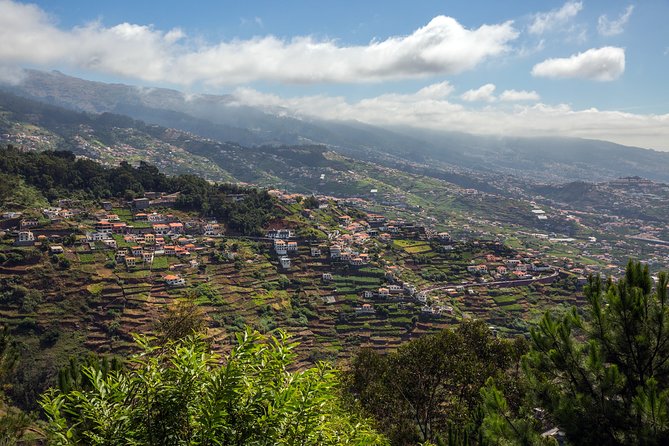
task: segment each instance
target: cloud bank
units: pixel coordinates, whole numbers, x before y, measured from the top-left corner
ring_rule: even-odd
[[[534,92],[506,90],[499,96],[500,102],[480,109],[474,109],[452,101],[445,94],[431,95],[425,91],[445,89],[443,84],[423,88],[416,93],[400,94],[385,94],[352,102],[343,97],[321,95],[284,98],[277,95],[263,93],[250,88],[238,88],[234,93],[237,103],[303,118],[314,117],[324,119],[346,120],[355,119],[369,124],[387,126],[406,126],[480,134],[520,136],[569,136],[607,140],[623,144],[659,149],[669,150],[669,115],[641,115],[616,111],[602,111],[595,108],[576,110],[565,104],[553,106],[539,103],[521,105],[502,102],[504,98],[518,100],[533,100],[539,95]]]
[[[616,47],[603,47],[596,49],[590,49],[584,52],[573,55],[567,58],[558,58],[548,59],[534,66],[531,72],[533,76],[553,78],[577,78],[601,81],[611,81],[616,79],[622,75],[625,69],[625,49]]]
[[[519,36],[511,22],[481,26],[475,29],[467,29],[451,17],[437,16],[426,25],[405,36],[396,36],[364,45],[351,46],[339,45],[335,40],[317,40],[309,36],[299,36],[288,40],[269,36],[207,44],[197,43],[178,28],[162,32],[149,26],[124,23],[108,28],[96,22],[66,30],[59,29],[44,11],[33,5],[20,4],[9,0],[0,0],[0,62],[3,66],[26,64],[46,66],[61,65],[154,82],[166,82],[182,85],[200,83],[211,86],[241,84],[259,80],[289,83],[358,83],[417,78],[441,74],[456,74],[473,68],[487,59],[506,53],[510,49],[509,44]]]

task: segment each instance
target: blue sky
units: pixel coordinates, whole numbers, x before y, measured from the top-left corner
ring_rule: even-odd
[[[622,143],[669,150],[669,89],[664,86],[669,69],[669,4],[666,0],[626,1],[435,1],[403,2],[381,1],[300,2],[176,1],[155,2],[118,0],[114,2],[68,1],[23,2],[0,0],[0,75],[12,79],[20,67],[55,69],[84,78],[148,86],[165,86],[193,93],[232,93],[242,103],[301,116],[358,120],[381,125],[411,125],[479,133],[533,135],[558,134],[605,139]]]

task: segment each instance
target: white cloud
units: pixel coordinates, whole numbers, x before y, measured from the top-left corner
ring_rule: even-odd
[[[429,85],[419,90],[416,95],[420,97],[437,99],[444,98],[451,94],[454,88],[447,80],[443,82]]]
[[[451,102],[444,98],[427,97],[419,92],[411,94],[386,94],[353,102],[339,96],[308,96],[285,98],[276,95],[263,93],[247,88],[239,88],[233,93],[239,103],[273,110],[299,117],[313,117],[344,120],[354,119],[371,124],[391,126],[396,125],[464,132],[478,134],[524,136],[568,136],[601,139],[629,145],[669,150],[669,115],[646,115],[612,111],[601,111],[596,109],[574,110],[566,104],[550,105],[543,104],[523,105],[498,102],[482,109],[469,107]]]
[[[624,28],[628,21],[634,9],[634,5],[629,5],[626,9],[617,19],[613,20],[609,20],[606,15],[601,15],[598,19],[598,26],[597,28],[599,33],[604,36],[611,36],[621,34],[624,30]]]
[[[616,79],[622,75],[625,69],[625,49],[616,47],[603,47],[596,49],[590,49],[584,52],[573,55],[567,58],[559,58],[549,59],[535,65],[532,70],[532,76],[555,78],[580,78],[601,81],[610,81]]]
[[[528,28],[529,33],[539,35],[557,28],[563,25],[578,14],[582,10],[583,6],[582,2],[578,1],[567,1],[561,8],[552,10],[548,12],[535,14],[532,22]]]
[[[473,89],[467,91],[461,95],[461,99],[462,99],[468,102],[479,102],[477,101],[491,102],[495,101],[494,90],[495,92],[496,87],[494,84],[488,83],[475,90]]]
[[[540,96],[536,91],[516,90],[511,89],[503,91],[499,98],[502,101],[508,102],[531,101],[540,101]]]
[[[58,28],[47,14],[36,6],[5,0],[0,0],[0,60],[4,66],[25,64],[41,66],[62,65],[148,81],[180,84],[235,85],[261,80],[291,83],[352,83],[426,77],[435,75],[459,73],[473,68],[488,58],[507,53],[510,44],[518,35],[511,22],[481,26],[475,29],[467,29],[451,17],[437,16],[426,25],[405,36],[395,36],[363,45],[341,45],[333,40],[318,40],[309,36],[300,36],[287,40],[269,35],[245,40],[238,39],[211,44],[204,44],[188,37],[179,29],[164,31],[148,26],[124,23],[108,28],[96,22],[66,30]]]

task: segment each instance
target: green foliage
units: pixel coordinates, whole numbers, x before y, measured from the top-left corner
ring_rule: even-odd
[[[186,299],[180,300],[169,307],[166,314],[159,318],[154,327],[157,337],[158,344],[163,344],[167,342],[182,339],[194,334],[203,333],[206,329],[204,312],[198,306],[194,301],[195,292],[190,292],[191,296],[187,296]]]
[[[0,445],[12,446],[22,439],[26,430],[31,423],[30,418],[24,413],[16,408],[8,407],[4,407],[4,396],[2,391],[0,390]],[[5,326],[0,333],[0,389],[6,386],[6,380],[11,373],[16,368],[19,354],[7,328]]]
[[[586,318],[582,317],[574,310],[557,320],[548,312],[531,334],[533,348],[523,362],[532,390],[540,405],[544,407],[573,444],[667,444],[669,440],[669,313],[667,298],[667,274],[661,273],[654,289],[647,267],[630,261],[624,278],[617,282],[602,283],[601,279],[591,277],[585,291],[588,303]]]
[[[1,285],[3,285],[4,291],[0,292],[0,302],[16,305],[22,313],[33,313],[41,302],[44,300],[41,292],[37,290],[27,288],[21,285],[16,285],[6,282]]]
[[[0,171],[12,181],[27,185],[38,190],[49,199],[77,196],[89,199],[107,198],[112,196],[127,199],[142,196],[145,191],[180,192],[176,205],[180,209],[197,212],[224,220],[230,229],[246,235],[257,235],[269,220],[280,215],[273,200],[266,191],[242,187],[230,184],[214,185],[199,177],[192,175],[181,175],[170,177],[162,173],[154,166],[142,161],[137,168],[124,161],[117,167],[109,168],[88,159],[76,159],[73,153],[64,151],[22,152],[10,146],[0,150]],[[238,201],[227,198],[228,194],[244,194],[244,200]],[[0,195],[7,195],[10,191],[2,189]]]
[[[15,408],[10,407],[0,417],[0,445],[5,446],[12,446],[25,443],[20,441],[24,438],[26,431],[32,423],[31,418],[23,412]]]
[[[89,389],[64,392],[54,389],[43,396],[42,405],[46,414],[51,445],[87,444],[92,445],[126,444],[143,445],[296,445],[385,444],[384,439],[376,433],[359,417],[347,413],[337,395],[338,381],[336,371],[323,364],[301,372],[288,372],[295,359],[294,348],[281,333],[279,337],[266,337],[248,330],[237,337],[238,344],[221,365],[220,358],[210,352],[201,338],[192,336],[157,347],[148,338],[136,338],[141,352],[132,357],[127,371],[109,372],[106,376],[94,368],[84,367],[82,371],[93,386]]]
[[[540,429],[540,421],[526,410],[529,406],[518,410],[512,410],[502,392],[495,384],[493,379],[489,378],[485,386],[480,390],[483,401],[482,407],[484,418],[482,429],[484,436],[491,444],[504,445],[532,445],[551,444],[551,440],[542,438],[538,433]]]
[[[394,444],[415,444],[421,441],[444,442],[458,432],[462,438],[478,437],[481,420],[479,406],[482,400],[479,391],[489,377],[496,377],[502,382],[507,382],[503,377],[507,370],[523,354],[523,349],[508,341],[495,339],[483,322],[465,322],[455,330],[447,329],[433,335],[427,335],[400,346],[397,351],[383,356],[371,350],[363,350],[354,359],[346,377],[347,388],[368,412],[372,414]]]
[[[93,355],[88,355],[82,358],[70,358],[68,365],[60,370],[58,376],[58,390],[63,393],[68,393],[75,390],[89,390],[93,389],[93,383],[90,379],[90,374],[85,373],[86,368],[100,373],[103,378],[107,377],[109,373],[113,371],[117,372],[122,369],[122,363],[115,357],[110,360],[106,357],[97,357]]]

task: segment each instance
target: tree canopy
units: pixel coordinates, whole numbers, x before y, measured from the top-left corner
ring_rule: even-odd
[[[654,284],[646,265],[630,261],[624,277],[617,281],[610,280],[603,282],[600,277],[591,277],[585,291],[587,305],[582,315],[576,309],[557,320],[549,311],[531,332],[531,349],[523,359],[524,379],[527,391],[525,407],[514,413],[507,405],[502,394],[491,381],[483,391],[489,437],[499,443],[530,444],[542,441],[535,432],[540,424],[534,419],[533,407],[543,410],[543,424],[557,426],[565,435],[568,442],[575,445],[605,444],[610,445],[654,445],[669,444],[669,311],[667,299],[667,273],[660,273]]]
[[[461,323],[456,329],[446,329],[432,335],[426,335],[400,346],[397,351],[387,354],[380,354],[370,350],[362,350],[353,361],[350,369],[346,374],[346,383],[349,390],[379,423],[382,430],[394,444],[405,445],[426,441],[456,444],[454,437],[480,437],[481,414],[479,409],[481,398],[479,391],[489,377],[495,377],[499,381],[513,386],[512,369],[525,349],[523,341],[508,341],[495,338],[483,321]]]
[[[108,167],[88,159],[76,158],[73,153],[66,151],[23,152],[9,146],[0,150],[0,177],[6,185],[0,187],[0,199],[8,199],[22,181],[39,191],[49,200],[66,197],[71,198],[98,199],[115,197],[128,199],[142,196],[147,191],[171,193],[180,192],[175,206],[180,209],[197,212],[204,216],[221,219],[229,229],[247,235],[257,235],[270,220],[281,215],[271,196],[264,190],[230,184],[212,184],[202,178],[192,175],[167,176],[159,171],[156,167],[142,161],[135,167],[124,161],[115,167]],[[229,194],[244,194],[243,200],[229,199]]]

